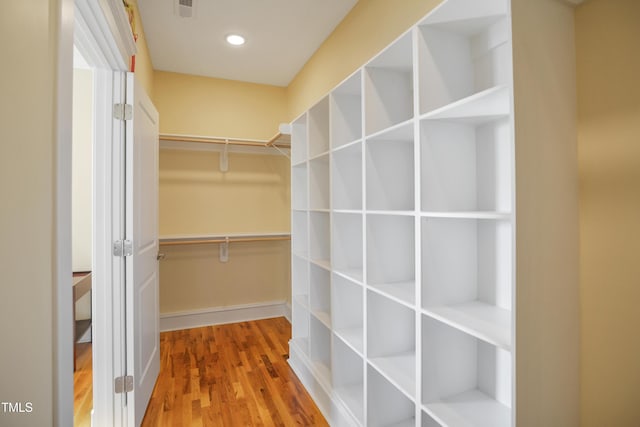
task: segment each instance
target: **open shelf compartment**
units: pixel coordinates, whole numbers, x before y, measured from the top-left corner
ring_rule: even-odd
[[[363,319],[363,290],[362,286],[334,273],[332,277],[332,289],[331,293],[332,301],[332,312],[333,318],[332,325],[335,334],[358,352],[364,354]]]
[[[331,328],[331,310],[330,275],[329,271],[314,264],[310,264],[310,302],[311,310],[314,316],[329,328]]]
[[[367,426],[374,427],[405,426],[415,426],[415,403],[399,390],[385,378],[375,369],[368,365],[367,372]]]
[[[291,235],[292,243],[291,241],[292,253],[301,257],[308,257],[308,213],[305,211],[292,211],[291,218]]]
[[[331,239],[332,245],[332,266],[333,270],[360,282],[363,280],[363,227],[362,214],[348,213],[334,213],[332,219],[333,234]]]
[[[309,193],[310,191],[309,206],[311,210],[328,210],[330,207],[330,172],[329,155],[327,154],[316,158],[309,161]]]
[[[356,353],[339,339],[334,339],[332,367],[334,393],[342,402],[356,419],[362,424],[364,424],[364,363],[362,357]]]
[[[329,151],[330,144],[329,111],[329,97],[325,97],[309,110],[308,115],[308,125],[309,159]]]
[[[291,164],[296,165],[307,160],[308,155],[307,144],[308,146],[307,129],[307,115],[305,114],[292,123],[291,132]]]
[[[414,116],[413,97],[413,54],[411,32],[408,32],[366,65],[364,74],[365,80],[365,114],[366,134],[369,135],[410,119]]]
[[[513,281],[512,226],[508,220],[422,218],[422,305],[425,313],[488,342],[507,350],[511,349],[511,333],[512,285]]]
[[[512,371],[512,354],[426,316],[423,316],[422,333],[422,391],[423,407],[433,419],[446,426],[464,425],[482,427],[511,427]]]
[[[332,152],[332,166],[331,170],[332,176],[332,209],[337,210],[362,210],[363,186],[362,167],[362,144],[359,142]]]
[[[414,217],[410,216],[369,214],[367,218],[367,258],[366,262],[367,276],[367,284],[376,289],[411,306],[415,304],[415,231]]]
[[[327,269],[330,269],[330,215],[326,212],[310,212],[309,217],[310,227],[309,225],[310,235],[310,259],[315,263],[322,266]]]
[[[421,207],[423,212],[491,212],[508,213],[512,211],[512,184],[513,150],[511,126],[507,118],[477,125],[457,122],[422,120],[421,125]]]
[[[418,37],[420,97],[420,113],[424,114],[492,87],[504,85],[510,86],[512,80],[510,35],[507,0],[491,0],[480,2],[473,0],[449,0],[422,21],[418,26]]]
[[[362,83],[360,71],[352,76],[334,90],[331,95],[331,144],[334,149],[354,141],[361,139],[362,135]]]
[[[292,257],[291,267],[292,295],[292,300],[297,301],[304,306],[308,308],[309,300],[309,264],[307,260],[294,254]]]
[[[415,179],[414,172],[414,134],[412,121],[392,130],[368,139],[366,143],[366,204],[367,210],[376,210],[413,211],[415,206],[414,183]]]
[[[291,173],[291,208],[295,210],[305,210],[308,206],[308,189],[307,162],[292,166]]]
[[[311,315],[310,320],[310,357],[316,376],[325,386],[330,387],[332,383],[331,364],[331,332],[324,324]]]
[[[376,293],[369,291],[367,295],[368,299],[367,322],[367,347],[369,360],[378,370],[408,396],[414,399],[416,394],[415,365],[415,353],[416,345],[415,326],[416,320],[415,311]]]

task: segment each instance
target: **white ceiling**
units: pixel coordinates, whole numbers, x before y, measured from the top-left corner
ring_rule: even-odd
[[[193,0],[194,18],[182,18],[174,13],[174,4],[179,0],[137,0],[154,69],[189,74],[282,86],[287,86],[306,62],[358,0]],[[245,45],[236,47],[227,44],[224,37],[232,32],[243,35],[247,40]]]

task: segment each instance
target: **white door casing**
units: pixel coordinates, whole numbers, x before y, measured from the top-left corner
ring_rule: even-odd
[[[126,301],[127,375],[133,376],[134,388],[127,398],[128,426],[139,426],[143,417],[159,372],[159,282],[157,254],[158,246],[158,112],[140,85],[135,82],[134,74],[127,73],[127,104],[133,105],[133,118],[126,121],[126,238],[132,242],[132,255],[126,258]]]

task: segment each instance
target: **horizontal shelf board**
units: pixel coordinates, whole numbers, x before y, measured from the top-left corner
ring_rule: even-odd
[[[507,12],[492,15],[466,19],[454,19],[446,21],[435,22],[430,22],[428,21],[423,23],[424,26],[436,28],[440,30],[456,33],[463,35],[470,36],[479,32],[495,23],[499,20],[505,18]]]
[[[437,421],[446,426],[457,426],[461,425],[465,426],[482,427],[507,427],[511,426],[511,410],[506,406],[493,399],[489,396],[477,390],[471,390],[437,402],[428,403],[424,407],[425,411]]]
[[[271,237],[283,237],[290,236],[290,232],[257,232],[255,233],[240,233],[218,234],[185,234],[167,235],[159,236],[158,240],[161,242],[169,242],[185,240],[208,240],[223,239],[227,237],[231,239],[236,238]]]
[[[294,296],[293,297],[293,301],[309,312],[309,308],[308,295],[296,295]]]
[[[330,150],[328,150],[317,154],[315,154],[312,156],[308,158],[308,162],[311,162],[315,160],[321,159],[324,157],[328,157]],[[327,160],[328,162],[328,159]]]
[[[330,213],[330,209],[328,208],[313,208],[308,210],[311,212],[328,213]]]
[[[362,210],[344,209],[332,209],[332,212],[335,213],[357,214],[362,214],[363,212]]]
[[[327,270],[331,270],[331,264],[329,260],[319,259],[312,259],[311,262],[316,265]]]
[[[511,319],[512,315],[511,311],[478,301],[448,306],[428,307],[422,311],[427,315],[475,337],[506,350],[510,352],[511,346]]]
[[[334,388],[334,391],[338,399],[342,401],[344,405],[359,422],[363,424],[364,406],[364,397],[363,384],[351,385]]]
[[[329,329],[331,329],[331,316],[329,312],[324,311],[317,309],[312,309],[311,312],[315,317]]]
[[[333,272],[339,276],[350,281],[350,282],[360,286],[362,286],[364,285],[364,281],[362,280],[359,281],[355,279],[355,278],[340,271],[338,271],[334,270]]]
[[[406,282],[401,282],[382,284],[369,284],[371,289],[384,296],[389,297],[394,300],[408,306],[413,309],[415,304],[415,281],[404,281]]]
[[[473,124],[479,124],[492,121],[509,116],[510,110],[509,88],[506,86],[498,86],[477,93],[424,114],[421,117],[422,120],[439,120],[458,121]]]
[[[375,215],[382,215],[405,216],[415,216],[417,211],[413,210],[396,210],[398,211],[392,210],[366,210],[365,212],[366,214]]]
[[[357,352],[361,356],[363,355],[364,351],[363,328],[351,328],[347,329],[340,329],[334,331],[337,336],[348,346]]]
[[[362,268],[356,269],[358,268],[347,269],[349,268],[343,268],[341,269],[334,269],[334,272],[341,276],[351,280],[357,283],[362,283],[363,277]]]
[[[291,163],[291,167],[294,168],[298,167],[305,166],[307,162],[306,160],[299,160],[301,161],[293,162]]]
[[[304,208],[291,207],[293,208],[291,209],[293,212],[297,212],[304,213],[308,212],[308,209]]]
[[[374,367],[378,371],[406,395],[410,400],[415,400],[416,380],[415,359],[415,352],[407,353],[389,356],[371,358],[370,362]]]
[[[302,252],[298,251],[292,251],[292,255],[293,255],[306,261],[307,260],[307,253]]]
[[[375,132],[365,137],[370,141],[384,141],[390,139],[397,139],[410,141],[414,141],[413,130],[413,125],[414,117],[404,121],[393,125],[381,130]]]
[[[336,153],[353,146],[359,144],[362,140],[363,139],[359,138],[341,145],[333,147],[331,151],[334,153]]]
[[[484,211],[466,211],[468,212],[460,211],[424,211],[419,214],[423,217],[442,218],[450,218],[473,219],[497,219],[502,220],[510,218],[511,214],[506,212]]]

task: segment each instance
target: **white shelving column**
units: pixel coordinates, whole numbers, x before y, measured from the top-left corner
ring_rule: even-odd
[[[292,123],[292,230],[293,332],[290,363],[333,426],[478,426],[513,427],[514,385],[514,157],[512,51],[509,0],[447,0]]]

